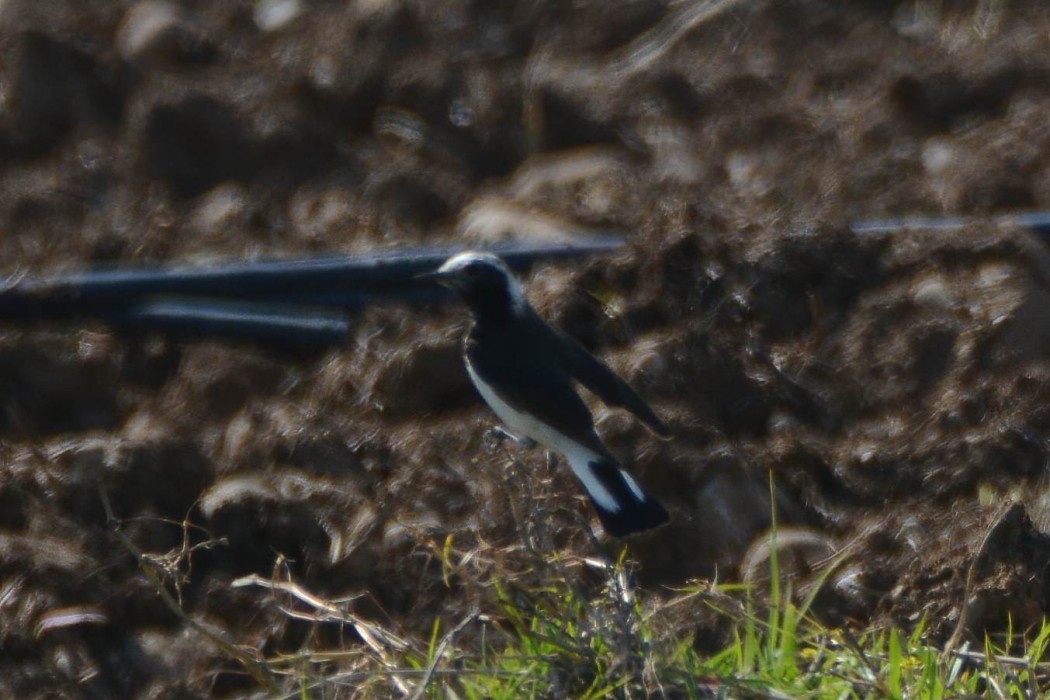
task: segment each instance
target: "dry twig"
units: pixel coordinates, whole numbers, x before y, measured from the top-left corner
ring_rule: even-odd
[[[164,579],[170,575],[170,570],[160,558],[142,552],[120,528],[120,521],[114,516],[111,504],[104,489],[100,488],[99,491],[109,527],[127,551],[136,559],[140,568],[154,586],[159,596],[171,612],[229,656],[237,660],[254,679],[269,692],[276,695],[280,690],[273,674],[266,663],[245,649],[227,641],[220,633],[210,629],[193,618],[184,611],[179,602],[167,589]]]

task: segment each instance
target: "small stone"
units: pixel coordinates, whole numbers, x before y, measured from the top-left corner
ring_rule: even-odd
[[[916,284],[913,294],[913,301],[918,305],[950,310],[954,304],[953,296],[942,278],[937,276],[924,279]]]
[[[936,35],[940,27],[934,12],[929,10],[924,11],[917,8],[918,3],[901,3],[892,14],[891,25],[896,32],[901,36],[912,39],[927,39]]]
[[[733,186],[741,191],[754,196],[760,196],[768,193],[773,187],[764,174],[761,159],[757,154],[750,152],[733,151],[726,159],[725,170]]]
[[[300,0],[258,0],[255,5],[253,18],[257,27],[264,32],[270,32],[282,29],[290,24],[302,14],[303,9]]]
[[[940,139],[931,139],[924,144],[921,156],[923,167],[930,175],[942,175],[955,164],[955,150],[951,145]]]
[[[212,189],[200,197],[199,203],[193,212],[191,221],[194,228],[204,235],[217,235],[228,232],[242,223],[246,207],[246,199],[244,188],[235,183],[224,183]]]
[[[126,13],[117,32],[116,42],[120,55],[128,61],[168,52],[177,46],[183,26],[181,14],[177,6],[164,0],[144,0],[132,6]]]
[[[645,339],[637,342],[628,362],[626,376],[635,388],[652,386],[658,383],[660,378],[666,376],[668,369],[668,362],[659,340]]]
[[[353,211],[349,193],[341,188],[320,189],[305,187],[299,189],[292,197],[289,203],[289,218],[296,233],[304,239],[321,239],[338,231],[345,229],[352,224]]]

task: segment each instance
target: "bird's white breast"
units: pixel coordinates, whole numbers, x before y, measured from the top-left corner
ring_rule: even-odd
[[[620,505],[606,487],[596,478],[590,465],[603,459],[601,456],[531,415],[516,409],[503,400],[494,389],[479,376],[467,358],[465,363],[468,374],[481,396],[503,423],[513,432],[532,439],[544,446],[563,455],[576,475],[597,503],[608,512],[619,512]],[[640,489],[629,479],[632,489],[640,494]]]

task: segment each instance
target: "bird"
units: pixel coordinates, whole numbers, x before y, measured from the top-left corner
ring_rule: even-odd
[[[499,257],[487,252],[467,251],[449,257],[437,270],[419,276],[455,291],[472,312],[473,322],[464,339],[464,359],[467,372],[479,394],[510,432],[562,455],[583,487],[606,533],[621,538],[661,526],[669,520],[668,511],[619,465],[597,434],[591,412],[575,388],[576,381],[609,405],[629,410],[654,434],[667,440],[672,434],[667,426],[629,385],[569,335],[545,322],[530,304],[519,281]]]

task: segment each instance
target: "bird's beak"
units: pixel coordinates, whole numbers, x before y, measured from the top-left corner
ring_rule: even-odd
[[[452,279],[453,275],[440,269],[434,271],[418,274],[414,276],[414,279],[423,282],[430,282],[445,285]]]

